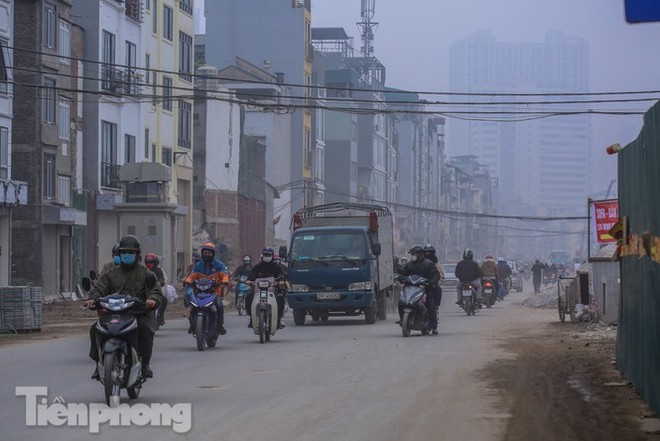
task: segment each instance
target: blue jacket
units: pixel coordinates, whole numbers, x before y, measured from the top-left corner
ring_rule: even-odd
[[[207,265],[203,260],[198,261],[193,267],[191,273],[201,273],[207,276],[215,275],[218,272],[222,272],[229,275],[229,272],[224,264],[219,259],[214,259],[212,263]]]

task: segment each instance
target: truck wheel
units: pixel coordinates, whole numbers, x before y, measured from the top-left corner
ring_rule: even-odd
[[[387,319],[387,295],[385,291],[383,291],[380,299],[378,303],[377,317],[379,321],[380,320],[383,321]]]
[[[303,326],[305,322],[306,313],[304,309],[294,309],[293,312],[294,322],[296,326]]]
[[[376,305],[375,300],[373,303],[368,306],[364,308],[365,319],[367,324],[374,324],[376,321]]]

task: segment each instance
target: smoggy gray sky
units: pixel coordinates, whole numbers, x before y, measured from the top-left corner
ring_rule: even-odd
[[[624,0],[376,0],[374,21],[380,23],[375,32],[375,54],[387,69],[387,86],[412,90],[449,91],[449,48],[453,42],[460,40],[480,29],[490,29],[498,42],[543,42],[547,31],[558,30],[567,35],[584,38],[589,44],[590,62],[590,90],[596,91],[660,90],[660,23],[630,25],[625,21]],[[624,145],[636,137],[642,125],[642,116],[592,116],[595,190],[604,190],[616,173],[616,156],[609,157],[604,152],[608,145],[618,142]],[[344,27],[349,35],[355,37],[354,45],[357,50],[360,45],[359,32],[356,22],[360,21],[361,0],[312,0],[312,26],[317,27]],[[632,108],[646,110],[653,103],[637,103]],[[198,0],[195,7],[203,11],[203,0]],[[447,139],[448,150],[451,154],[451,139]]]

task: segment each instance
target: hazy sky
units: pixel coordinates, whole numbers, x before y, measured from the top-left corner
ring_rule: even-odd
[[[387,68],[387,86],[416,90],[449,91],[449,48],[451,44],[481,29],[491,29],[495,39],[501,42],[540,42],[544,40],[546,31],[561,30],[567,35],[581,37],[589,42],[590,62],[590,90],[598,91],[660,90],[660,23],[630,25],[625,21],[624,0],[376,0],[374,21],[380,23],[375,32],[375,54]],[[593,146],[596,186],[604,189],[615,174],[616,156],[609,157],[604,152],[608,145],[618,142],[624,145],[636,137],[642,125],[642,116],[593,116]],[[354,46],[359,49],[359,31],[355,23],[360,20],[361,0],[312,0],[312,26],[317,27],[344,27],[348,34],[355,37]],[[633,108],[646,110],[652,103],[633,104]],[[198,0],[196,6],[203,10],[203,0]],[[451,139],[447,139],[448,150],[451,154]]]

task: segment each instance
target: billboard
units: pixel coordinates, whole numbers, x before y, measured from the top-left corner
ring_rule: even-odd
[[[589,199],[589,224],[588,228],[589,232],[589,260],[592,260],[603,246],[609,243],[616,243],[616,239],[609,234],[610,230],[612,229],[619,219],[619,206],[618,199],[594,200]]]
[[[660,2],[653,0],[625,0],[625,7],[626,21],[629,23],[635,23],[656,22],[660,21]]]

